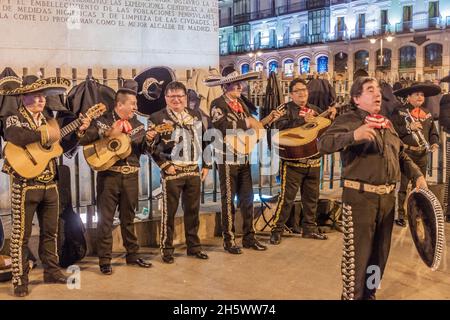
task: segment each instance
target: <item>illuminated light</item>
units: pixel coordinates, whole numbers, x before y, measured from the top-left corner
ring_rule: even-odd
[[[386,40],[389,42],[392,42],[394,38],[395,37],[389,36],[387,38],[386,36]]]
[[[376,39],[375,38],[371,38],[370,41],[371,44],[375,44],[376,43]]]

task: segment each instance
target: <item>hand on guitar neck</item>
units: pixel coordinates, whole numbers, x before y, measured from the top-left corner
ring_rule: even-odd
[[[264,126],[272,123],[276,121],[284,114],[283,110],[274,109],[271,112],[267,117],[260,121],[256,120],[255,118],[251,117],[246,118],[246,123],[247,127],[253,129],[257,130],[260,129],[264,129]]]

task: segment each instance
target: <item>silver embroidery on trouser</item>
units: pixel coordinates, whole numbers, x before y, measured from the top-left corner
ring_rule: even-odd
[[[447,135],[446,144],[446,173],[444,195],[444,202],[443,209],[445,213],[446,213],[448,209],[447,209],[449,202],[448,198],[449,196],[448,189],[449,185],[450,173],[450,135]]]
[[[167,221],[168,217],[167,206],[167,197],[166,182],[165,178],[162,178],[161,181],[163,197],[163,204],[161,220],[160,241],[160,248],[162,256],[164,254],[163,250],[165,246],[165,242],[167,238]]]
[[[17,183],[11,178],[11,201],[12,221],[12,229],[10,245],[10,253],[12,261],[12,281],[14,285],[22,285],[22,278],[24,274],[23,265],[23,254],[22,250],[25,227],[25,210],[26,182],[21,183],[23,184]]]
[[[226,189],[226,195],[227,207],[226,205],[227,210],[226,215],[227,213],[227,218],[228,222],[227,227],[227,231],[226,231],[231,238],[231,241],[234,241],[235,237],[232,231],[232,226],[233,222],[232,217],[232,200],[233,202],[231,191],[231,183],[230,170],[230,166],[226,164],[224,165],[225,169]]]
[[[355,292],[355,256],[354,237],[354,233],[352,213],[352,209],[350,205],[343,203],[343,213],[342,220],[344,232],[344,237],[343,252],[341,268],[343,283],[343,289],[342,298],[346,300],[353,300]]]

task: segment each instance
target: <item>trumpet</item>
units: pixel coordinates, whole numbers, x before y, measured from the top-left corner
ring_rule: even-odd
[[[412,116],[408,108],[407,110],[407,114],[408,114],[405,118],[407,132],[412,135],[414,139],[417,143],[420,148],[424,148],[425,149],[427,153],[431,151],[431,148],[429,143],[425,138],[424,134],[423,133],[420,129],[416,130],[411,129],[411,124],[417,122]]]

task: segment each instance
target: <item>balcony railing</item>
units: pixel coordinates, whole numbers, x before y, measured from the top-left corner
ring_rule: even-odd
[[[306,3],[307,10],[311,10],[316,9],[328,7],[330,6],[330,0],[307,0]]]
[[[263,19],[273,17],[275,16],[275,11],[272,7],[271,9],[261,10],[242,14],[236,15],[234,17],[234,24],[237,24],[251,21]]]
[[[278,43],[278,48],[284,48],[292,46],[297,46],[304,45],[308,44],[308,37],[306,36],[299,36],[297,37],[291,37],[287,39],[279,40]]]
[[[364,28],[355,30],[351,30],[350,34],[346,34],[344,30],[333,34],[324,33],[313,35],[290,37],[287,39],[283,39],[269,44],[268,37],[261,38],[261,43],[267,43],[265,44],[261,44],[257,47],[249,45],[242,45],[236,46],[233,50],[229,50],[225,45],[221,45],[220,50],[220,55],[225,55],[235,53],[243,53],[261,49],[262,50],[271,50],[281,48],[300,46],[311,44],[323,43],[335,41],[340,41],[352,39],[360,39],[365,37],[369,38],[373,36],[377,36],[384,35],[388,33],[402,33],[413,32],[417,30],[423,31],[424,30],[439,28],[450,28],[450,15],[445,18],[434,18],[402,22],[395,25],[386,24],[376,29],[370,29]],[[414,68],[415,66],[405,64],[400,66],[400,68]]]
[[[331,0],[330,3],[330,5],[334,5],[348,3],[352,2],[349,0]]]
[[[277,8],[277,15],[283,15],[307,10],[306,0],[304,0],[297,3],[281,6]]]
[[[446,25],[448,28],[448,20],[446,24],[438,17],[433,17],[435,18],[420,19],[412,21],[407,21],[401,22],[396,24],[395,31],[397,33],[405,33],[423,30],[444,28]]]
[[[219,24],[220,27],[224,27],[231,26],[233,21],[232,22],[232,18],[230,15],[229,17],[223,18],[220,19]]]

